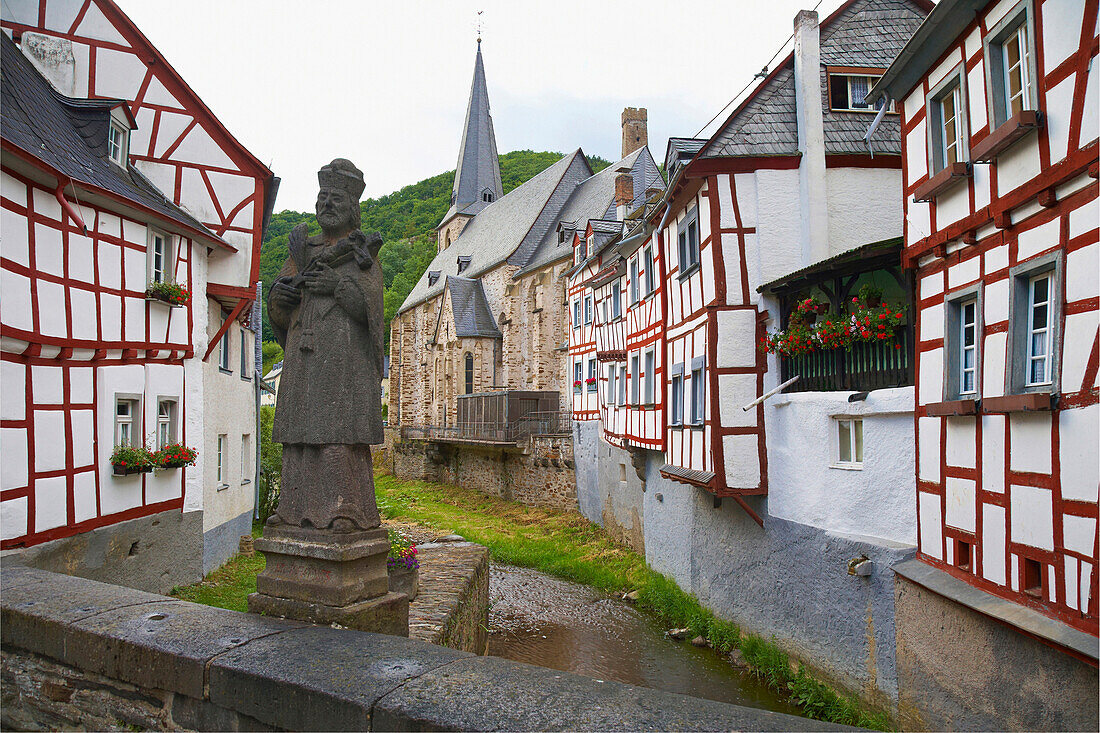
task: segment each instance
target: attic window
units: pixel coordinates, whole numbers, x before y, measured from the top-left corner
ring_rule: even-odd
[[[471,260],[470,256],[459,256],[457,259],[457,270],[460,275],[469,265]]]
[[[488,189],[484,189],[482,193],[482,201],[484,202],[491,203],[494,199],[492,191]]]
[[[109,126],[108,137],[108,155],[110,160],[116,164],[124,168],[126,167],[128,154],[128,131],[123,125],[112,119]]]
[[[880,77],[880,73],[873,74],[863,73],[833,73],[829,72],[829,88],[830,110],[838,111],[877,112],[881,107],[881,101],[876,105],[871,104],[865,99],[871,88]],[[894,112],[892,103],[887,112]]]
[[[433,286],[439,279],[440,275],[440,271],[428,271],[428,285]]]

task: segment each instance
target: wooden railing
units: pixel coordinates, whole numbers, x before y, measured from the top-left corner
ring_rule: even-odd
[[[782,382],[796,375],[801,378],[788,388],[787,392],[830,391],[865,391],[893,387],[914,385],[914,376],[911,327],[898,329],[895,341],[879,343],[854,343],[850,351],[843,349],[816,351],[796,356],[785,356],[780,359]]]

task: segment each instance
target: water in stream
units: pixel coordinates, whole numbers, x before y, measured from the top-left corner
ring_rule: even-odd
[[[630,605],[583,585],[567,582],[533,570],[493,564],[490,573],[490,655],[584,675],[725,702],[798,715],[798,710],[785,702],[749,674],[739,670],[707,648],[695,648],[688,641],[676,642],[665,637],[663,628]]]

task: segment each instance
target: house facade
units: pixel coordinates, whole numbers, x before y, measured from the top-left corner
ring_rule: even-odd
[[[573,416],[580,511],[645,552],[648,563],[746,630],[774,638],[841,684],[891,706],[898,700],[892,567],[912,556],[917,536],[914,503],[912,286],[901,260],[903,230],[901,120],[896,110],[876,108],[865,97],[932,6],[907,0],[852,0],[824,20],[805,10],[794,19],[793,47],[708,139],[672,138],[666,152],[667,192],[648,206],[635,205],[619,233],[574,265],[570,296],[580,303],[581,327],[570,329],[573,372],[583,377]],[[818,336],[811,350],[769,353],[760,344],[772,333],[793,331],[799,304],[810,298],[826,317],[849,325],[863,292],[873,290],[894,316],[889,338],[855,338],[848,348],[830,348]],[[589,361],[596,361],[596,389],[588,393]],[[873,123],[878,130],[871,149],[863,137]],[[588,299],[593,302],[593,326],[586,324]],[[607,319],[598,303],[610,298]]]
[[[4,549],[22,547],[29,562],[160,591],[197,579],[229,557],[250,527],[256,467],[256,329],[251,321],[263,228],[278,182],[225,128],[118,7],[108,0],[4,3],[3,256],[5,302],[2,340],[5,474],[1,501]],[[180,442],[198,451],[194,466],[116,476],[109,458],[119,443],[156,447]],[[181,306],[146,297],[151,285],[182,285],[191,295]]]
[[[972,648],[948,648],[936,637],[907,640],[912,674],[922,682],[966,656],[1001,672],[1000,680],[1019,688],[1020,705],[1011,721],[1020,727],[1096,727],[1097,634],[1097,506],[1100,409],[1097,404],[1098,320],[1098,136],[1100,125],[1096,4],[1084,2],[940,2],[872,92],[876,98],[896,100],[904,132],[905,264],[914,270],[917,284],[916,495],[919,528],[917,561],[899,580],[906,615],[922,616],[917,600],[938,593],[948,624],[973,626],[989,640]],[[1052,706],[1033,683],[1038,673],[1061,680],[1066,693]],[[922,698],[916,705],[931,728],[959,711],[926,708]],[[991,713],[975,693],[966,712],[975,719]],[[1023,664],[1021,649],[1033,654]]]

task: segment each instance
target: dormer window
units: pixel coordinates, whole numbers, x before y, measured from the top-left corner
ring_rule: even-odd
[[[877,112],[882,107],[882,101],[875,105],[868,102],[866,98],[871,88],[881,76],[881,72],[868,73],[872,70],[839,69],[840,73],[835,73],[830,69],[828,73],[830,109],[836,111]],[[887,109],[888,113],[894,111],[893,102]]]
[[[128,150],[128,136],[129,130],[113,118],[110,122],[108,133],[108,155],[110,160],[121,167],[125,168],[127,164]]]
[[[440,271],[428,271],[428,283],[429,287],[434,285],[439,280],[440,276]]]
[[[469,266],[471,259],[469,256],[459,256],[457,259],[457,272],[460,274]]]
[[[490,203],[494,200],[494,196],[492,191],[488,189],[484,189],[481,196],[483,202]]]

